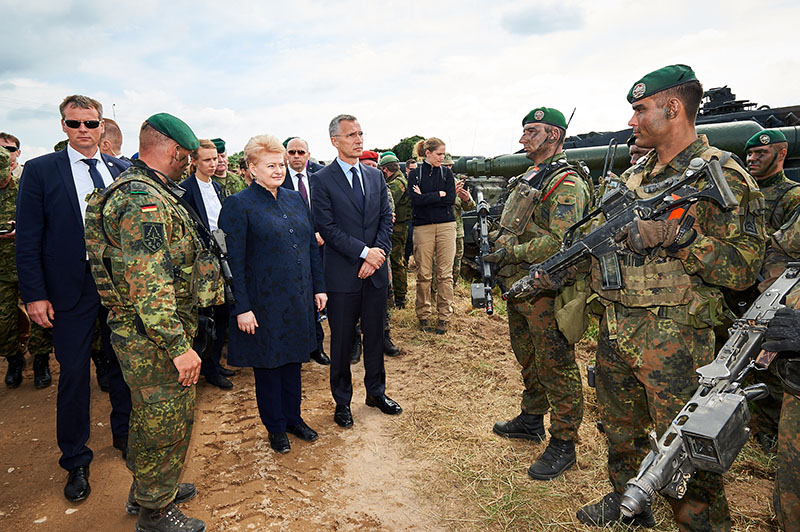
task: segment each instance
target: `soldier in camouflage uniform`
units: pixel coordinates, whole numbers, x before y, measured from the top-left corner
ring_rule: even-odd
[[[762,349],[779,352],[779,358],[773,361],[770,370],[785,382],[778,432],[777,469],[774,499],[775,512],[785,532],[800,532],[800,340],[797,333],[800,328],[800,288],[796,287],[786,297],[786,308],[779,311],[769,325]],[[800,217],[797,212],[774,236],[766,255],[765,264],[771,266],[771,274],[764,282],[769,285],[778,277],[788,262],[800,260]]]
[[[392,249],[390,257],[393,290],[395,307],[404,308],[406,303],[407,289],[407,274],[404,256],[407,234],[407,223],[411,216],[411,207],[410,196],[406,193],[407,181],[400,168],[398,158],[392,154],[387,154],[380,159],[380,168],[384,175],[390,193],[389,197],[393,201],[395,217],[392,238]]]
[[[650,508],[633,518],[621,518],[619,502],[627,481],[637,473],[638,466],[649,450],[648,431],[652,428],[660,435],[698,387],[695,369],[714,359],[714,325],[721,323],[724,304],[719,286],[742,291],[754,282],[764,254],[763,197],[753,179],[726,153],[709,146],[705,137],[698,137],[694,125],[703,90],[692,69],[684,65],[672,65],[652,72],[633,85],[627,97],[635,113],[629,122],[640,146],[654,149],[620,177],[626,186],[642,198],[657,193],[665,182],[684,173],[693,158],[719,158],[724,176],[740,207],[727,211],[708,199],[667,220],[637,221],[621,237],[618,255],[623,287],[619,290],[602,290],[602,271],[598,263],[592,263],[592,284],[605,308],[599,331],[596,366],[598,401],[609,447],[608,470],[614,490],[597,503],[583,507],[576,516],[585,524],[604,526],[618,520],[648,527],[655,525]],[[700,471],[690,480],[685,498],[678,500],[668,498],[680,531],[730,531],[731,523],[721,475]],[[701,178],[697,188],[706,186],[706,177]]]
[[[223,199],[244,190],[248,185],[244,177],[236,173],[228,171],[228,161],[225,141],[220,138],[210,139],[216,146],[218,154],[218,163],[215,173],[211,177],[212,180],[221,186],[223,193]]]
[[[779,130],[769,129],[754,134],[745,145],[747,167],[751,175],[756,178],[759,188],[764,195],[766,203],[765,227],[768,234],[778,231],[789,219],[800,203],[800,184],[790,180],[784,174],[783,167],[788,149],[788,143],[784,134]],[[772,449],[776,441],[783,397],[783,388],[779,379],[772,372],[757,372],[754,377],[754,381],[768,384],[769,396],[750,403],[753,414],[751,424],[756,431],[755,436],[765,450]],[[739,295],[745,299],[748,304],[753,301],[757,293],[754,289]]]
[[[24,349],[20,341],[20,331],[18,325],[19,308],[19,290],[15,257],[15,242],[14,227],[7,223],[15,220],[18,190],[18,179],[10,173],[10,153],[0,147],[0,229],[10,231],[5,234],[0,234],[0,356],[5,357],[8,363],[8,368],[5,380],[6,386],[13,389],[20,385],[25,364]],[[49,386],[52,381],[49,366],[49,356],[52,351],[52,332],[32,322],[27,348],[33,356],[34,376],[34,386],[38,389]]]
[[[109,308],[108,324],[112,332],[111,339],[131,391],[130,446],[129,461],[134,477],[126,508],[129,513],[138,513],[137,532],[205,531],[203,521],[186,517],[175,505],[195,496],[194,485],[179,483],[192,429],[196,387],[202,360],[191,347],[198,323],[197,307],[220,303],[219,297],[202,297],[198,261],[205,251],[194,221],[175,193],[183,190],[174,186],[188,163],[188,153],[198,147],[198,139],[185,123],[165,112],[147,118],[140,131],[139,159],[108,188],[90,198],[86,219],[86,237],[92,271],[104,305]]]
[[[541,262],[558,251],[564,232],[584,215],[592,202],[587,173],[567,162],[563,147],[567,124],[563,114],[556,109],[541,107],[531,111],[522,119],[523,133],[520,141],[534,165],[523,175],[509,181],[509,196],[501,216],[499,235],[495,241],[496,251],[484,259],[498,264],[497,278],[508,287],[527,273],[531,264]],[[493,431],[501,436],[541,441],[545,439],[543,416],[550,410],[550,440],[544,452],[528,471],[529,477],[540,480],[548,480],[558,476],[576,462],[575,442],[583,413],[583,399],[579,371],[575,360],[574,349],[556,324],[554,304],[556,292],[544,290],[531,299],[509,301],[507,308],[512,349],[521,366],[525,388],[522,399],[522,412],[513,420],[495,423]]]

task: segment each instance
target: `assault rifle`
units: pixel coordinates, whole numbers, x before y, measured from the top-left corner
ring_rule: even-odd
[[[698,157],[692,160],[684,173],[663,182],[642,187],[648,194],[652,189],[654,196],[641,200],[621,182],[606,192],[599,205],[566,231],[559,251],[543,262],[531,266],[529,274],[516,282],[502,297],[512,299],[533,294],[538,290],[535,284],[536,275],[547,277],[558,287],[562,284],[570,268],[591,256],[599,260],[602,276],[602,286],[604,290],[620,290],[623,286],[617,252],[619,244],[615,238],[637,220],[665,219],[677,208],[686,208],[702,199],[710,199],[727,210],[737,207],[738,203],[723,174],[719,160],[713,158],[707,162]],[[578,230],[602,212],[606,222],[576,241],[575,237]],[[708,177],[707,184],[703,189],[695,188],[696,182],[704,176]]]
[[[226,301],[233,306],[236,302],[232,289],[233,277],[228,261],[227,245],[225,239],[226,235],[222,229],[217,229],[209,233],[210,237],[211,250],[217,257],[220,264],[220,269],[224,284],[225,295]]]
[[[624,515],[631,517],[643,511],[656,491],[679,500],[685,495],[688,482],[696,471],[727,472],[750,435],[748,401],[766,396],[768,392],[765,383],[742,388],[743,379],[754,369],[762,371],[768,368],[777,353],[761,351],[760,347],[768,324],[777,310],[783,307],[784,298],[800,280],[800,262],[791,262],[780,277],[764,293],[759,296],[742,317],[737,319],[729,330],[730,336],[712,363],[697,369],[700,385],[694,395],[678,414],[657,442],[655,432],[650,432],[651,451],[643,461],[636,477],[628,482],[620,504]]]
[[[485,308],[488,315],[493,315],[493,301],[492,290],[495,284],[494,271],[494,264],[484,261],[483,258],[491,253],[491,246],[489,240],[488,218],[490,209],[488,203],[483,196],[483,191],[481,187],[475,187],[476,199],[476,211],[478,218],[477,242],[479,247],[479,254],[475,261],[478,265],[481,278],[481,282],[471,284],[471,298],[473,308]]]

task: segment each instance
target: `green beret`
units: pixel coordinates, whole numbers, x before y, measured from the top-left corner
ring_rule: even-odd
[[[282,144],[285,149],[288,149],[288,143],[292,140],[296,138],[298,138],[294,136],[292,136],[285,139]],[[224,150],[224,141],[223,143],[223,152]]]
[[[780,130],[772,129],[766,129],[755,134],[745,143],[745,150],[758,146],[763,146],[777,143],[788,142],[784,134]]]
[[[688,65],[677,64],[664,67],[648,74],[633,84],[627,96],[628,103],[632,103],[667,89],[693,81],[697,81],[694,71]]]
[[[384,166],[390,163],[399,163],[399,159],[394,154],[390,152],[386,152],[381,156],[379,163],[380,166]]]
[[[381,158],[382,158],[387,155],[391,155],[397,157],[395,153],[392,151],[391,150],[383,152],[380,154]]]
[[[67,140],[69,139],[64,139],[55,144],[52,151],[56,152],[64,150],[67,146],[69,141]]]
[[[566,130],[567,126],[566,120],[563,114],[559,111],[557,109],[545,107],[540,107],[530,111],[523,119],[522,122],[523,126],[530,123],[542,123],[552,125],[560,128]]]
[[[184,148],[191,151],[196,150],[199,146],[199,141],[189,126],[184,122],[178,118],[167,113],[158,113],[148,118],[146,121],[149,125],[158,131],[176,142]]]
[[[220,138],[214,138],[216,139],[211,139],[211,141],[215,146],[217,150],[218,153],[225,153],[226,149],[225,141]]]
[[[3,180],[8,177],[8,171],[10,167],[10,152],[0,146],[0,180]]]

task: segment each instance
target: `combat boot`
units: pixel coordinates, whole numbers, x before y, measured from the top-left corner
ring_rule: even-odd
[[[362,340],[360,332],[357,332],[354,337],[354,340],[351,348],[350,359],[352,365],[359,362],[361,358],[363,348],[362,345]]]
[[[384,336],[383,349],[385,355],[390,356],[397,356],[400,352],[399,348],[394,345],[390,337],[390,332],[387,328],[384,332]]]
[[[194,498],[197,493],[196,487],[190,483],[179,483],[176,496],[173,503],[180,504],[188,501]],[[134,495],[137,484],[136,480],[134,479],[130,488],[127,502],[126,503],[126,513],[133,515],[139,514],[141,508]]]
[[[563,440],[556,438],[551,438],[544,452],[528,470],[528,474],[532,479],[541,480],[550,480],[556,478],[569,468],[576,463],[576,457],[574,441],[570,440]]]
[[[42,354],[38,355],[35,355],[33,360],[34,386],[37,389],[45,388],[51,385],[52,381],[49,365],[49,354]]]
[[[110,379],[108,375],[109,367],[109,363],[104,352],[102,351],[94,351],[93,349],[91,356],[95,365],[96,377],[99,388],[104,392],[108,393],[110,390]]]
[[[623,524],[640,526],[646,528],[651,528],[655,526],[655,520],[649,503],[644,511],[631,518],[625,516],[621,513],[620,504],[620,494],[613,492],[604,496],[602,500],[594,504],[585,506],[578,511],[576,516],[579,521],[587,525],[599,527],[605,527],[617,521]]]
[[[404,309],[406,305],[406,300],[405,298],[401,298],[395,297],[394,302],[396,308],[400,309]]]
[[[18,354],[7,358],[8,367],[5,382],[6,386],[10,388],[15,388],[19,386],[22,380],[22,372],[26,364],[24,355]]]
[[[545,440],[545,430],[543,424],[543,414],[533,415],[521,412],[518,416],[508,421],[501,421],[496,423],[493,428],[494,433],[507,438],[517,438],[530,440],[540,442]]]
[[[163,508],[156,510],[142,507],[139,512],[136,528],[136,532],[206,532],[206,526],[204,522],[198,519],[186,516],[173,502]]]

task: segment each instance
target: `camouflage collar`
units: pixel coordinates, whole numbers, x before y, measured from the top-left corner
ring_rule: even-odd
[[[709,145],[706,135],[699,135],[698,138],[676,155],[657,175],[663,173],[667,168],[671,168],[674,173],[682,173],[688,166],[690,161],[704,152]],[[658,158],[654,149],[645,156],[644,169],[645,175],[652,179],[654,178],[653,172],[658,162]]]
[[[401,170],[396,171],[386,178],[386,182],[389,183],[393,181],[398,178],[403,177],[403,174]]]
[[[783,169],[775,174],[765,178],[761,179],[757,179],[757,183],[759,188],[763,189],[767,187],[770,187],[786,179]]]

